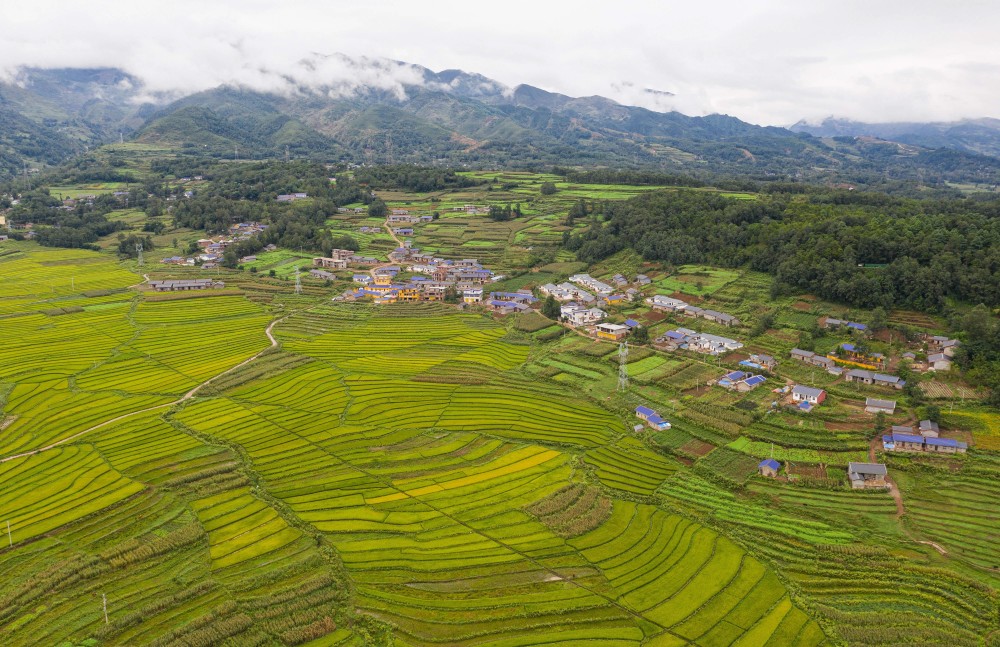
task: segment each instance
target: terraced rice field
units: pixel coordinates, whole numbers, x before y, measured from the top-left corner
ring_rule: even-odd
[[[26,298],[10,327],[11,358],[0,365],[4,455],[85,434],[36,455],[0,462],[0,524],[10,519],[12,546],[0,549],[0,640],[5,644],[211,645],[574,645],[897,645],[902,635],[922,643],[974,644],[996,623],[996,597],[990,585],[992,476],[998,466],[973,453],[947,469],[899,468],[907,511],[901,523],[890,496],[788,484],[756,476],[756,463],[774,440],[783,460],[820,463],[866,449],[862,435],[827,431],[821,418],[799,426],[729,406],[727,399],[687,395],[682,390],[719,374],[718,366],[650,353],[632,362],[636,393],[614,393],[612,352],[577,337],[542,343],[491,319],[438,304],[356,305],[276,297],[272,311],[236,294],[155,302],[129,292],[93,307],[47,315]],[[675,428],[654,436],[632,433],[634,399],[670,406]],[[226,372],[270,345],[263,329],[280,316],[272,332],[282,345],[245,366]],[[209,378],[222,374],[190,399],[178,398]],[[943,543],[948,557],[916,541]],[[108,596],[108,623],[99,602],[102,592]]]

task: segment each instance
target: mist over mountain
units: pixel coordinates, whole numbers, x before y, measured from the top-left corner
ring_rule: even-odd
[[[800,121],[789,128],[793,131],[806,133],[819,137],[850,136],[867,136],[930,148],[945,148],[992,156],[1000,158],[1000,119],[985,118],[943,122],[917,123],[909,122],[868,123],[830,117],[817,124]]]
[[[615,89],[664,107],[663,111],[626,105],[602,96],[573,97],[525,84],[510,87],[485,76],[456,69],[438,71],[395,60],[314,54],[301,60],[290,73],[258,70],[244,83],[234,83],[187,95],[150,92],[140,79],[117,69],[21,69],[0,87],[0,174],[8,176],[31,166],[57,164],[96,145],[123,139],[191,154],[259,159],[289,156],[327,161],[464,165],[476,167],[539,167],[549,165],[662,169],[697,174],[724,174],[763,179],[826,179],[865,184],[885,178],[935,183],[954,181],[994,184],[1000,176],[1000,131],[997,120],[968,121],[955,124],[861,124],[830,119],[815,127],[800,122],[790,129],[757,126],[728,115],[689,116],[668,109],[675,95],[625,82]]]

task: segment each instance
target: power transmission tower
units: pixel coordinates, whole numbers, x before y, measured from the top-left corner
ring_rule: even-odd
[[[623,391],[627,390],[629,383],[629,379],[627,366],[628,356],[628,342],[625,341],[620,344],[618,353],[619,361],[618,391]]]
[[[143,252],[143,247],[142,243],[136,243],[135,250],[136,248],[138,262],[138,266],[141,267],[144,265]]]
[[[296,268],[295,273],[295,294],[300,295],[302,290],[301,280],[300,275],[299,268]]]

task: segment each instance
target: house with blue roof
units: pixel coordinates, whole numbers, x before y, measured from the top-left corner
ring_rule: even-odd
[[[771,457],[760,462],[758,466],[758,472],[763,476],[773,478],[777,476],[780,469],[780,463]]]
[[[925,452],[930,453],[965,453],[967,449],[967,444],[953,439],[934,437],[926,437],[914,434],[890,433],[882,436],[883,450],[890,451]]]
[[[639,406],[635,408],[635,413],[638,418],[645,421],[648,427],[658,430],[665,430],[671,428],[671,423],[663,418],[654,410],[645,406]]]
[[[625,320],[624,324],[628,327],[633,329],[641,327],[641,324],[637,321],[630,318]]]

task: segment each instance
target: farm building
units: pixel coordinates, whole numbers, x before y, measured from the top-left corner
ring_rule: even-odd
[[[291,194],[281,194],[277,196],[277,202],[293,202],[300,199],[304,199],[309,196],[305,193],[295,193]]]
[[[409,236],[413,235],[413,229],[410,227],[398,227],[392,229],[394,234],[399,235]]]
[[[325,270],[315,269],[310,269],[309,274],[315,278],[326,280],[336,280],[336,275],[332,273]]]
[[[826,398],[826,392],[822,389],[800,385],[796,385],[792,390],[792,397],[793,401],[807,403],[814,406],[822,403]]]
[[[780,469],[780,463],[772,458],[768,458],[760,462],[758,466],[758,472],[763,476],[773,478],[777,476]]]
[[[887,470],[885,464],[869,463],[858,463],[850,462],[847,470],[852,489],[880,488],[887,488],[888,485],[885,480],[887,474]]]
[[[745,367],[772,370],[776,367],[777,363],[775,359],[772,356],[764,354],[752,354],[749,359],[740,361],[739,364]]]
[[[884,400],[873,398],[866,398],[865,411],[871,413],[877,413],[882,412],[890,415],[895,413],[896,401]]]
[[[747,392],[754,389],[765,381],[765,377],[758,375],[751,375],[742,371],[732,371],[718,380],[717,384],[725,388],[742,392]]]
[[[631,329],[627,326],[618,324],[608,323],[601,323],[596,328],[597,338],[618,341],[625,338]]]
[[[211,279],[188,279],[184,280],[156,280],[148,282],[155,292],[177,291],[186,291],[212,289],[220,289],[225,287],[224,282]]]
[[[647,275],[641,274],[636,275],[636,282],[640,285],[648,285],[651,283],[651,279]]]
[[[624,325],[631,329],[641,328],[641,324],[638,321],[634,319],[629,318],[625,320]]]

